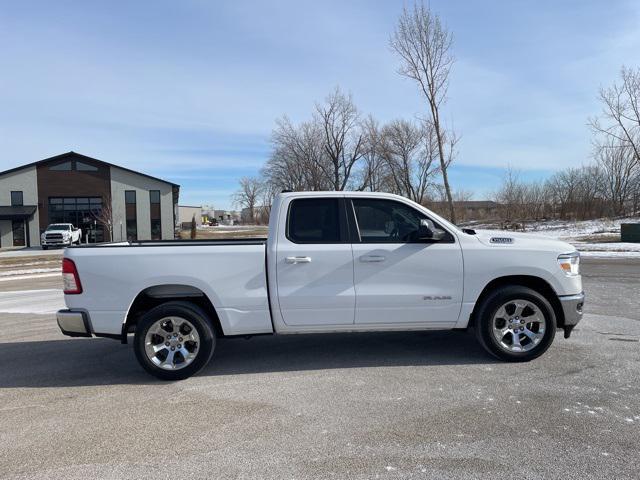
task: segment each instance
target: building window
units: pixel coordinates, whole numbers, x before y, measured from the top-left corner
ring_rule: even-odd
[[[26,241],[25,222],[22,220],[13,220],[12,223],[13,242],[13,246],[26,246]]]
[[[95,172],[98,171],[98,168],[92,165],[87,164],[79,161],[76,161],[76,170],[79,171],[91,171]]]
[[[11,191],[11,206],[23,206],[23,192],[21,191]]]
[[[161,240],[162,236],[161,214],[160,201],[160,190],[150,190],[149,194],[150,198],[150,213],[151,235],[151,240]]]
[[[126,224],[126,233],[128,241],[137,241],[137,223],[136,200],[136,191],[128,190],[125,193]]]
[[[71,171],[72,169],[72,161],[68,161],[49,167],[49,170],[56,171]]]
[[[82,229],[83,241],[96,242],[101,242],[105,240],[105,228],[99,219],[101,218],[103,206],[101,197],[48,197],[48,223],[70,223]]]

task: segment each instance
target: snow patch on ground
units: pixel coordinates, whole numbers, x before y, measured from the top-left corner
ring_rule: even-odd
[[[56,277],[61,275],[60,271],[53,273],[45,273],[28,275],[8,276],[0,276],[0,282],[20,280],[31,279],[43,278],[52,277]]]
[[[59,310],[65,308],[64,298],[62,290],[56,289],[43,289],[41,290],[29,290],[6,292],[0,292],[0,312],[9,313],[48,314],[54,314]]]
[[[57,249],[43,250],[39,247],[31,247],[25,248],[22,247],[18,248],[0,248],[0,259],[7,258],[12,258],[30,256],[37,257],[42,256],[53,257],[57,256],[61,257],[64,252],[64,249]]]
[[[572,244],[586,257],[640,257],[640,243],[618,242],[607,242],[612,236],[619,235],[622,223],[640,223],[639,217],[619,219],[600,219],[581,221],[571,221],[555,220],[532,222],[526,222],[524,232],[555,239],[566,241]],[[486,229],[497,229],[499,225],[484,225],[476,224],[471,228]],[[598,242],[598,238],[603,238],[604,242]]]
[[[598,219],[582,221],[566,221],[556,220],[526,223],[525,227],[527,232],[534,232],[539,235],[549,236],[553,238],[568,239],[573,239],[577,240],[581,237],[603,235],[620,234],[621,223],[640,223],[640,218],[627,218],[623,219]]]
[[[38,268],[26,269],[12,270],[0,271],[0,277],[8,277],[12,276],[17,277],[24,275],[30,275],[43,273],[58,272],[62,272],[60,267],[50,268]]]
[[[640,252],[636,251],[612,251],[608,252],[604,251],[584,251],[579,249],[581,257],[609,258],[640,258]]]

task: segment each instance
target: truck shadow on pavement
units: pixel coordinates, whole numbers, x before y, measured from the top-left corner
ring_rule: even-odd
[[[264,373],[400,366],[425,366],[479,364],[497,363],[479,346],[472,335],[464,332],[434,331],[426,332],[351,333],[276,336],[257,336],[247,340],[243,338],[220,339],[211,362],[198,376],[220,376]],[[0,343],[0,388],[28,388],[85,386],[131,384],[164,384],[143,371],[136,361],[131,344],[125,346],[109,339],[66,339],[60,340]]]

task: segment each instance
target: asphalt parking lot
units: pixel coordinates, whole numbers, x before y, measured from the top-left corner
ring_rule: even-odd
[[[525,365],[495,362],[478,346],[471,335],[459,332],[310,335],[221,340],[211,363],[199,376],[177,383],[164,383],[147,376],[137,364],[131,347],[106,339],[70,339],[61,335],[51,314],[21,313],[19,292],[32,289],[33,298],[49,298],[53,306],[60,283],[58,276],[0,283],[8,313],[0,311],[0,478],[191,478],[288,479],[329,478],[346,479],[397,478],[637,478],[640,455],[640,259],[585,259],[582,266],[588,299],[585,318],[568,341],[559,332],[550,350],[541,358]]]

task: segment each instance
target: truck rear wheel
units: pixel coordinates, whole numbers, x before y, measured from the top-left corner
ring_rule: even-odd
[[[206,314],[197,306],[187,302],[167,302],[148,311],[140,319],[136,327],[134,343],[135,354],[142,367],[149,373],[163,380],[180,380],[185,379],[197,373],[209,362],[215,347],[215,334],[210,321]]]
[[[553,308],[545,297],[534,290],[523,286],[506,286],[498,289],[483,300],[476,313],[475,332],[479,343],[491,354],[505,361],[519,362],[532,360],[543,354],[549,347],[553,341],[556,329],[556,320]]]

